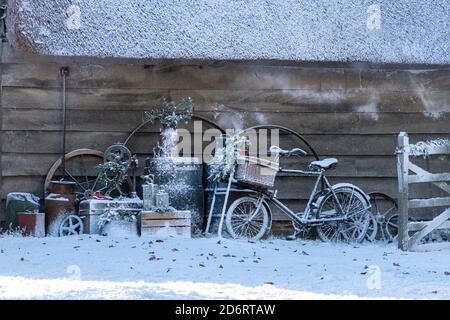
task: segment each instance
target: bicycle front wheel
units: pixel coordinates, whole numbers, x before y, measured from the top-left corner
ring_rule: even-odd
[[[317,219],[323,219],[346,218],[345,220],[331,221],[324,222],[317,227],[317,232],[321,240],[327,242],[336,242],[340,241],[349,242],[361,242],[364,238],[368,229],[371,217],[370,214],[370,204],[361,193],[349,187],[342,187],[334,190],[334,194],[330,192],[322,200],[319,205],[319,209],[317,215]]]
[[[256,211],[258,202],[258,199],[250,197],[241,197],[233,202],[229,208],[226,215],[226,226],[228,232],[232,238],[244,238],[258,240],[262,238],[269,233],[271,225],[271,218],[267,207],[265,203],[263,203],[257,213]]]

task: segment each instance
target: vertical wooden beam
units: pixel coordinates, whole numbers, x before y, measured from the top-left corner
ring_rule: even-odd
[[[398,184],[399,215],[398,228],[399,226],[398,235],[398,248],[405,251],[408,250],[408,231],[407,227],[408,221],[408,201],[409,197],[408,192],[408,184],[409,162],[409,138],[406,132],[402,132],[398,135],[397,146],[397,162]]]
[[[3,173],[2,160],[3,162],[2,153],[3,147],[2,143],[3,139],[3,119],[2,114],[3,114],[2,110],[3,110],[2,98],[3,90],[2,84],[3,64],[3,47],[8,44],[7,43],[2,41],[1,36],[0,39],[0,185],[1,187],[3,182],[2,179]],[[0,196],[0,226],[1,226],[6,217],[5,216],[5,211]]]

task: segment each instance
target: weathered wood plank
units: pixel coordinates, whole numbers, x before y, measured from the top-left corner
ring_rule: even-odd
[[[331,177],[385,177],[396,178],[395,156],[370,156],[350,155],[348,156],[338,156],[339,162],[337,168],[328,172],[327,175]],[[39,153],[31,152],[25,153],[17,149],[18,152],[3,152],[2,159],[4,165],[3,176],[45,175],[52,164],[60,157],[60,153]],[[311,157],[300,159],[291,158],[285,159],[281,159],[280,164],[284,169],[307,169],[309,162],[315,160]],[[131,148],[132,153],[137,155],[142,170],[146,158],[152,156],[152,148],[156,145],[157,137],[155,137],[154,144],[148,143],[146,147],[141,149],[147,153],[136,153],[135,149]],[[94,158],[92,160],[88,159],[83,159],[86,172],[98,172],[90,167],[97,164]],[[431,163],[438,168],[449,168],[446,162],[436,160]],[[288,176],[296,176],[296,174],[279,172],[278,177]],[[71,173],[75,174],[80,173],[74,169],[69,168]],[[201,156],[196,154],[191,154],[196,157]],[[106,147],[98,150],[101,151],[105,149]],[[78,159],[77,164],[82,160]],[[71,165],[69,161],[67,165]],[[140,174],[141,170],[137,172]]]
[[[206,65],[173,65],[169,66],[159,65],[140,65],[136,64],[120,65],[105,65],[93,63],[79,63],[77,64],[68,64],[70,75],[68,79],[68,88],[146,88],[169,89],[212,89],[216,88],[239,89],[243,87],[250,89],[320,89],[320,79],[317,73],[311,68],[277,67],[257,65],[228,64],[204,66]],[[2,84],[6,86],[35,87],[45,87],[56,88],[60,87],[59,71],[60,65],[55,63],[41,64],[5,64],[4,73]]]
[[[401,91],[405,90],[426,91],[437,90],[448,91],[450,88],[450,69],[443,67],[445,68],[433,68],[411,69],[410,70],[397,68],[392,70],[388,70],[383,68],[372,68],[346,69],[347,81],[347,88],[367,88],[383,90],[390,90]]]
[[[407,147],[409,144],[409,138],[407,132],[400,132],[397,139],[397,145],[399,149],[397,156],[397,169],[398,177],[397,181],[398,191],[398,211],[399,216],[398,227],[399,227],[398,234],[398,248],[405,251],[408,250],[408,243],[409,239],[407,228],[409,218],[408,205],[408,201],[410,194],[408,182],[408,170],[409,156]]]
[[[320,156],[347,156],[351,155],[370,156],[392,156],[395,149],[395,136],[390,134],[372,135],[362,135],[340,134],[336,135],[317,134],[313,135],[304,135],[305,139],[313,146]],[[3,143],[2,148],[3,152],[20,153],[59,153],[61,146],[61,131],[30,131],[4,130],[3,135]],[[72,150],[82,148],[88,148],[102,150],[114,143],[124,141],[128,135],[128,132],[105,132],[94,131],[88,132],[68,131],[67,136],[67,149]],[[158,140],[159,132],[143,132],[137,134],[130,142],[129,147],[132,152],[142,154],[152,152],[152,148]],[[305,148],[297,138],[291,136],[281,135],[280,142],[283,148],[289,148],[298,147]],[[446,134],[438,135],[411,135],[411,139],[415,141],[434,139],[448,136]],[[446,163],[431,159],[433,167],[440,168]],[[413,160],[420,165],[425,161],[420,158]],[[160,130],[156,126],[154,131]]]
[[[147,88],[151,87],[158,88],[188,89],[227,88],[236,89],[240,88],[285,89],[312,88],[325,90],[332,89],[344,89],[365,88],[394,91],[416,91],[433,90],[448,91],[450,86],[450,70],[443,68],[439,69],[413,70],[387,70],[383,68],[374,69],[324,68],[299,66],[282,66],[260,65],[241,63],[224,62],[209,64],[167,65],[154,63],[146,65],[138,62],[129,61],[125,64],[106,62],[99,60],[86,61],[74,59],[73,61],[61,61],[46,63],[6,63],[4,85],[19,86],[58,87],[59,66],[63,63],[71,67],[71,76],[69,82],[69,87],[87,88],[98,87]]]
[[[142,220],[141,225],[142,223],[142,227],[190,227],[191,225],[191,220],[189,219],[164,219],[160,220],[154,219],[149,219],[145,220]]]
[[[419,241],[427,235],[445,222],[450,218],[450,208],[449,208],[436,217],[432,220],[428,222],[426,226],[422,229],[414,234],[408,241],[408,247],[413,250],[415,246],[419,244]]]
[[[450,197],[445,198],[443,197],[437,197],[439,198],[423,199],[412,199],[408,201],[408,207],[412,209],[417,208],[424,208],[450,206]]]
[[[408,225],[408,231],[419,231],[423,229],[428,225],[430,221],[422,221],[418,222],[409,222]],[[436,229],[450,229],[450,221],[446,221],[437,227]]]
[[[42,198],[44,194],[44,176],[26,176],[24,177],[6,177],[2,179],[1,191],[0,194],[2,199],[6,199],[7,194],[11,192],[27,192],[32,193]]]
[[[438,121],[421,113],[397,114],[393,113],[389,114],[384,113],[378,114],[376,119],[365,114],[351,113],[306,113],[295,117],[277,113],[263,113],[258,116],[252,113],[237,113],[223,112],[218,114],[213,112],[197,112],[197,114],[213,120],[224,128],[244,128],[256,125],[267,124],[282,124],[288,127],[306,134],[320,133],[325,134],[393,134],[398,132],[400,122],[402,128],[414,133],[424,133],[431,134],[448,133],[450,129],[447,124],[450,119],[450,113],[444,113]],[[132,130],[143,118],[143,113],[138,111],[120,111],[112,112],[104,110],[95,112],[84,110],[67,110],[68,130],[87,131],[97,131],[100,123],[103,130],[115,132]],[[56,110],[12,109],[3,109],[4,130],[61,130],[61,112]]]
[[[450,181],[450,173],[443,173],[439,174],[429,174],[409,175],[408,178],[408,183],[412,184],[413,183],[417,183],[438,182],[445,182]]]
[[[191,212],[189,211],[164,212],[158,212],[142,211],[141,214],[141,220],[149,220],[180,219],[190,219],[191,217]]]
[[[165,226],[163,227],[145,227],[141,229],[141,234],[143,237],[148,236],[161,236],[165,237],[170,236],[179,236],[189,238],[191,235],[191,226]]]
[[[348,91],[342,90],[277,89],[261,90],[250,90],[246,89],[226,90],[221,89],[207,90],[144,89],[88,88],[90,89],[69,89],[67,93],[68,108],[96,110],[145,110],[161,104],[162,97],[176,99],[188,96],[193,98],[197,110],[201,111],[220,110],[242,112],[269,112],[273,111],[290,113],[303,112],[350,112],[365,113],[388,112],[435,112],[450,112],[450,91],[426,92],[426,99],[415,91],[409,92],[374,91],[361,89]],[[46,88],[5,86],[3,96],[4,103],[3,107],[12,108],[61,109],[61,88]]]

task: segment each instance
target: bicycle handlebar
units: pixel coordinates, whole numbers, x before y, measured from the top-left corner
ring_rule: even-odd
[[[269,150],[270,152],[277,153],[281,155],[285,155],[285,156],[289,157],[292,155],[303,157],[307,155],[307,152],[300,148],[294,148],[290,150],[285,150],[277,146],[271,146]]]

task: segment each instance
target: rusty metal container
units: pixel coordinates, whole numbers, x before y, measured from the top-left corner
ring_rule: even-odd
[[[52,181],[49,186],[50,192],[46,197],[44,205],[45,217],[45,227],[47,235],[58,236],[59,225],[66,214],[77,214],[77,200],[75,191],[76,189],[76,183],[67,181]]]

